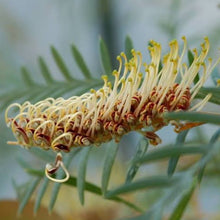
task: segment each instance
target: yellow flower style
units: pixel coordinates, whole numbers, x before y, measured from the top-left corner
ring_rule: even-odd
[[[151,144],[156,145],[162,141],[154,132],[171,123],[163,117],[164,112],[185,111],[197,111],[201,109],[212,95],[207,95],[204,99],[195,105],[191,106],[192,101],[212,71],[219,61],[212,65],[212,61],[210,58],[206,64],[205,60],[209,50],[209,41],[206,37],[201,45],[201,52],[199,53],[194,49],[194,59],[192,63],[189,67],[183,62],[187,47],[187,42],[185,37],[183,37],[184,44],[182,52],[179,55],[179,46],[176,40],[170,41],[170,52],[163,57],[163,67],[159,71],[159,66],[161,58],[161,44],[151,40],[149,48],[151,59],[151,64],[142,63],[142,56],[140,52],[132,50],[132,59],[128,60],[123,52],[116,58],[119,62],[119,68],[112,73],[115,79],[113,85],[108,80],[107,76],[103,76],[104,84],[102,88],[97,91],[93,89],[91,91],[80,96],[73,96],[68,99],[60,98],[56,99],[52,98],[48,98],[35,104],[27,102],[21,105],[17,103],[10,105],[5,112],[5,119],[7,124],[12,130],[17,141],[8,143],[11,144],[21,145],[27,148],[33,146],[37,146],[46,149],[69,152],[72,147],[95,145],[99,145],[114,139],[118,142],[123,135],[131,131],[137,131],[143,134],[149,139]],[[48,166],[47,170],[50,174],[56,171],[59,166],[63,166],[61,155],[57,156],[56,166]],[[9,117],[9,112],[14,107],[18,108],[18,114],[13,117]],[[191,87],[194,79],[199,71],[201,75],[199,81]],[[144,131],[145,128],[151,128],[151,131]]]

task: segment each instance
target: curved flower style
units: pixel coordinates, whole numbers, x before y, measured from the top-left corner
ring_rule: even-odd
[[[140,132],[150,139],[151,144],[156,145],[162,141],[154,132],[171,123],[163,117],[164,112],[200,110],[210,98],[210,94],[194,106],[190,106],[197,93],[219,61],[212,65],[212,60],[208,58],[208,64],[204,63],[209,50],[209,43],[208,38],[204,38],[204,43],[201,44],[201,52],[199,53],[194,49],[194,59],[192,63],[189,67],[182,61],[187,48],[187,42],[185,37],[183,37],[184,45],[181,54],[179,54],[179,46],[176,40],[170,41],[170,52],[163,57],[163,67],[159,71],[159,66],[161,58],[161,44],[151,40],[149,48],[151,59],[151,64],[142,63],[142,56],[140,52],[132,50],[132,59],[128,60],[123,52],[116,58],[119,62],[119,69],[112,72],[115,78],[113,86],[108,80],[107,76],[103,76],[104,84],[102,88],[98,90],[91,89],[90,93],[86,93],[80,96],[73,96],[68,99],[58,98],[59,99],[48,98],[35,104],[27,102],[21,105],[17,103],[10,105],[7,109],[5,115],[6,122],[13,132],[18,142],[8,142],[28,148],[32,146],[36,146],[46,149],[69,152],[71,147],[94,145],[99,145],[112,139],[119,141],[122,136],[131,131],[136,131]],[[19,113],[14,117],[8,117],[9,110],[17,106]],[[200,70],[201,75],[199,81],[191,87],[194,79]],[[56,166],[51,168],[51,173],[56,170]],[[144,131],[144,128],[151,128],[151,131]],[[140,68],[144,68],[143,74]]]

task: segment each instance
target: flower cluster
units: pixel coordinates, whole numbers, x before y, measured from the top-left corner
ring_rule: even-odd
[[[52,149],[56,151],[62,151],[69,152],[72,147],[95,145],[99,145],[112,139],[119,141],[122,136],[131,131],[137,131],[143,133],[150,141],[154,145],[160,143],[160,139],[154,132],[167,125],[169,121],[164,119],[163,114],[167,112],[191,110],[200,110],[212,95],[209,95],[203,100],[193,106],[190,106],[195,96],[212,71],[217,62],[213,66],[210,58],[206,64],[205,59],[209,50],[209,43],[208,38],[204,38],[204,43],[201,44],[201,52],[199,53],[194,49],[194,59],[192,63],[189,67],[182,61],[187,48],[187,43],[185,37],[183,37],[184,47],[179,55],[179,44],[176,40],[170,41],[170,52],[163,57],[162,61],[163,67],[159,69],[161,57],[161,45],[151,40],[149,48],[151,59],[151,64],[142,63],[142,56],[140,52],[132,50],[132,59],[128,60],[123,52],[117,58],[119,65],[118,70],[114,70],[113,73],[115,79],[113,84],[108,80],[107,76],[103,76],[104,84],[102,88],[98,90],[93,90],[80,96],[73,96],[68,99],[60,98],[56,99],[52,98],[48,98],[35,104],[27,102],[21,105],[17,103],[10,105],[7,109],[5,114],[6,122],[13,132],[17,141],[8,143],[21,145],[28,148],[32,146],[38,146],[44,149]],[[14,107],[18,108],[18,115],[9,118],[9,111]],[[201,75],[199,81],[191,87],[194,79],[199,71]],[[152,131],[143,131],[146,127],[150,127]]]

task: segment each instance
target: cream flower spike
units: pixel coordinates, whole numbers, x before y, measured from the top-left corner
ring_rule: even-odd
[[[142,62],[142,54],[134,49],[131,52],[133,57],[129,60],[123,52],[116,58],[119,62],[119,68],[112,73],[115,78],[114,83],[109,82],[107,76],[103,76],[104,86],[97,91],[93,89],[91,91],[80,96],[73,96],[68,99],[58,98],[59,99],[48,98],[35,104],[28,102],[21,104],[16,103],[12,104],[6,109],[5,116],[5,120],[7,124],[12,130],[17,141],[15,142],[8,142],[8,144],[20,145],[26,148],[37,146],[46,150],[51,148],[55,151],[60,151],[69,152],[72,147],[82,147],[92,145],[99,145],[112,139],[118,142],[123,135],[131,131],[137,131],[149,138],[151,144],[156,145],[161,142],[160,138],[154,132],[171,123],[175,125],[175,131],[180,130],[180,126],[177,122],[166,120],[163,116],[165,112],[186,111],[197,111],[201,110],[211,97],[210,93],[202,100],[195,105],[192,104],[196,95],[220,60],[219,58],[213,65],[211,59],[206,60],[210,45],[207,36],[201,46],[201,52],[199,53],[194,49],[194,59],[191,65],[187,66],[183,61],[187,48],[187,42],[185,37],[183,37],[183,49],[179,53],[179,45],[176,39],[169,43],[170,48],[170,52],[162,58],[163,67],[159,71],[159,66],[161,59],[161,45],[154,41],[150,42],[151,46],[148,47],[151,57],[151,62],[147,64]],[[55,166],[48,165],[45,171],[47,176],[54,181],[60,182],[65,181],[70,177],[62,162],[62,157],[58,154]],[[57,180],[49,176],[51,173],[56,171],[60,166],[64,169],[66,176],[64,180]],[[193,86],[193,81],[199,71],[200,73],[200,80]],[[14,107],[18,111],[17,116],[12,114]],[[149,127],[152,130],[147,132],[144,129]]]

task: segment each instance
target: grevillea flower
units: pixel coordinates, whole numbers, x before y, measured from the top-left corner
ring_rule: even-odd
[[[199,53],[194,49],[194,59],[189,68],[183,61],[187,46],[187,42],[184,36],[183,39],[184,45],[180,55],[178,42],[174,40],[170,42],[170,52],[164,56],[162,61],[163,67],[159,69],[161,57],[161,45],[154,41],[150,42],[149,50],[151,57],[151,64],[142,63],[142,56],[140,52],[132,50],[132,59],[127,60],[126,54],[122,53],[116,58],[119,62],[119,68],[112,73],[115,79],[112,85],[107,76],[103,76],[104,83],[103,87],[98,90],[91,89],[91,91],[80,96],[73,96],[68,99],[60,98],[56,99],[52,98],[48,98],[35,104],[27,102],[21,105],[17,103],[10,105],[7,109],[5,115],[6,122],[12,130],[17,142],[9,142],[9,144],[23,145],[26,148],[37,146],[44,149],[52,149],[56,151],[62,151],[69,152],[72,147],[95,145],[99,145],[112,139],[118,142],[123,135],[131,131],[137,131],[149,138],[151,144],[156,145],[161,142],[160,138],[154,133],[171,122],[163,117],[165,112],[188,111],[196,111],[200,110],[210,98],[212,94],[209,94],[197,104],[192,105],[193,100],[219,60],[213,65],[210,58],[205,62],[209,49],[209,43],[208,38],[204,38],[204,43],[201,44],[201,52]],[[54,173],[60,165],[63,166],[61,156],[59,153],[55,166],[47,166],[47,172]],[[9,116],[9,112],[13,107],[18,107],[18,114],[14,117]],[[199,71],[200,73],[200,78],[198,82],[192,86],[194,79]],[[174,123],[177,131],[178,127],[178,123]],[[151,131],[145,131],[145,128],[151,128]]]

